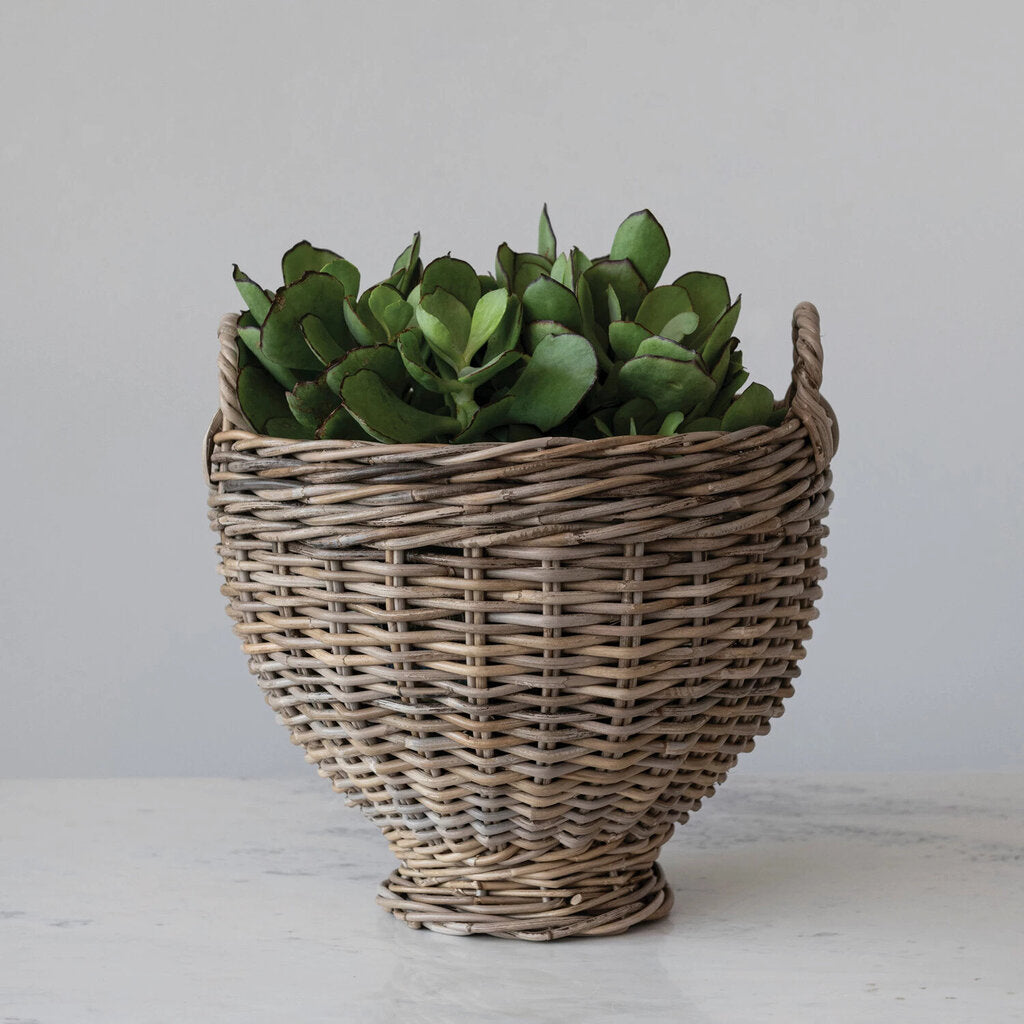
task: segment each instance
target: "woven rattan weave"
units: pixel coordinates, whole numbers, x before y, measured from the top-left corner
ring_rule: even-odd
[[[786,398],[792,410],[780,426],[668,437],[550,438],[503,444],[403,444],[285,440],[251,433],[234,394],[237,359],[234,316],[220,324],[220,408],[206,442],[211,524],[216,531],[229,613],[268,703],[322,776],[381,828],[399,862],[378,893],[378,902],[414,927],[538,940],[616,933],[669,912],[673,893],[656,862],[660,847],[768,727],[792,689],[819,595],[837,424],[820,391],[822,358],[816,309],[805,302],[794,311],[794,379]]]

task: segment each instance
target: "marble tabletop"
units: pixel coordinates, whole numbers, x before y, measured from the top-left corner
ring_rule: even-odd
[[[308,779],[7,780],[0,785],[0,1024],[351,1022],[355,1024],[500,1024],[679,1022],[690,1024],[945,1022],[992,1024],[1024,1020],[1024,774],[763,776],[738,771],[672,839],[660,859],[676,894],[672,914],[621,936],[534,943],[413,931],[374,904],[377,882],[391,870],[391,856],[377,830],[311,771]]]

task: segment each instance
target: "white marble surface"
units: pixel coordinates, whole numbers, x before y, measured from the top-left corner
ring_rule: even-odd
[[[390,854],[378,832],[321,780],[25,780],[0,783],[0,1024],[348,1022],[366,1024],[685,1022],[691,1024],[954,1022],[997,1024],[1024,1019],[1024,775],[764,777],[739,772],[671,840],[661,859],[677,894],[672,916],[621,936],[532,944],[485,937],[463,938],[410,929],[375,906],[375,885],[391,869]]]

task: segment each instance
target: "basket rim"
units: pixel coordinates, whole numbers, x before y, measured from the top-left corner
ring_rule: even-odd
[[[802,431],[819,472],[827,468],[838,446],[838,426],[834,412],[820,392],[821,370],[821,346],[818,313],[812,303],[802,302],[796,307],[792,321],[794,353],[792,383],[785,397],[772,403],[775,409],[786,407],[786,415],[778,426],[756,425],[735,430],[712,430],[669,435],[649,434],[586,438],[550,434],[518,441],[436,442],[394,443],[374,440],[286,438],[259,433],[237,426],[224,429],[225,422],[244,422],[234,391],[234,376],[237,372],[237,313],[223,315],[218,333],[221,345],[219,361],[221,402],[207,432],[204,447],[204,474],[209,482],[212,452],[215,444],[231,442],[236,449],[273,447],[277,456],[302,455],[315,452],[379,459],[418,455],[444,459],[445,463],[473,462],[488,456],[502,458],[544,451],[562,457],[587,456],[602,452],[629,454],[634,447],[648,454],[666,448],[678,453],[682,449],[712,450],[738,442],[779,443]]]

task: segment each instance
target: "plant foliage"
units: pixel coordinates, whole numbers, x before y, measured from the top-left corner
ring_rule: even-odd
[[[648,209],[631,214],[618,227],[607,255],[590,260],[575,246],[560,254],[545,204],[540,220],[537,252],[516,252],[503,242],[497,249],[493,274],[480,274],[469,264],[448,254],[423,265],[419,232],[397,258],[388,277],[361,290],[359,269],[337,253],[300,241],[282,257],[283,284],[272,293],[234,266],[234,280],[246,307],[239,315],[239,404],[256,431],[277,437],[376,440],[396,443],[506,441],[549,435],[591,438],[623,434],[672,434],[779,425],[787,410],[760,384],[749,384],[734,332],[740,308],[722,276],[696,271],[659,285],[671,253],[665,231]]]

